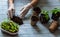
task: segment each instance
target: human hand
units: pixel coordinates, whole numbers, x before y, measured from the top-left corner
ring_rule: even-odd
[[[31,7],[32,9],[32,6],[29,2],[28,4],[24,6],[21,10],[20,18],[24,18],[24,17],[28,12]]]
[[[9,18],[13,18],[13,16],[15,12],[14,5],[13,4],[9,7],[8,12],[8,16]]]

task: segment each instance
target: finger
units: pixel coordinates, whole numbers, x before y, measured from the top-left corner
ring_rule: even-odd
[[[20,17],[23,18],[24,18],[25,14],[26,15],[28,11],[27,9],[23,9],[21,12]]]
[[[25,8],[23,7],[19,10],[21,11]]]
[[[15,15],[15,9],[10,9],[12,10],[8,10],[10,17],[11,15],[12,12],[12,15]]]
[[[29,9],[25,8],[20,12],[23,14],[27,13]]]
[[[12,14],[15,15],[15,9],[12,9]]]
[[[25,9],[24,7],[23,11],[22,9],[20,13],[21,13],[21,15],[24,13]]]
[[[13,18],[13,15],[11,10],[8,11],[8,16],[9,18]]]
[[[9,9],[7,14],[9,19],[10,17],[10,10]]]

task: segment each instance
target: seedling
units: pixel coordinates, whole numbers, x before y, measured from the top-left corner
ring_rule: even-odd
[[[58,20],[60,15],[60,9],[56,8],[55,7],[52,11],[52,17],[50,17],[54,20]]]
[[[43,23],[47,23],[48,22],[50,18],[49,19],[48,11],[43,11],[41,12],[40,21]]]

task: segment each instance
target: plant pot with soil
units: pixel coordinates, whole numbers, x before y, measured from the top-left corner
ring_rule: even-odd
[[[32,16],[31,19],[31,24],[32,26],[36,25],[37,21],[38,21],[38,17],[36,16]]]
[[[38,7],[34,7],[33,10],[33,15],[34,15],[38,16],[41,12],[41,9]]]
[[[54,32],[58,29],[59,26],[58,21],[54,21],[54,19],[50,25],[49,30],[49,31],[53,33]]]
[[[51,16],[52,19],[57,21],[59,19],[60,13],[60,9],[56,8],[55,7],[52,11],[52,18]]]
[[[50,19],[48,13],[48,11],[42,11],[40,17],[40,22],[43,23],[48,23],[48,22]]]

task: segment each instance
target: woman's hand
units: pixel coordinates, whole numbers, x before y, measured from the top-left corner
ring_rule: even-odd
[[[15,5],[11,4],[8,10],[8,16],[9,18],[13,18],[13,16],[15,12],[14,6]]]
[[[29,2],[28,4],[24,6],[21,10],[20,18],[24,18],[25,14],[26,15],[30,8],[32,8],[32,6]]]
[[[39,0],[32,0],[32,1],[23,7],[21,11],[20,18],[24,18],[25,14],[26,15],[30,8],[31,8],[36,5],[37,5],[37,4]]]

